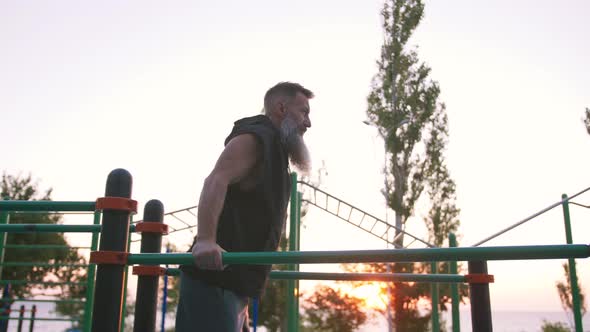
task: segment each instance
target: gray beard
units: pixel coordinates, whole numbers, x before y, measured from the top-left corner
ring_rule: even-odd
[[[290,161],[298,172],[302,173],[302,175],[308,175],[311,170],[311,160],[309,151],[302,137],[299,133],[296,123],[287,116],[281,123],[281,130],[280,128],[282,142],[288,154]]]

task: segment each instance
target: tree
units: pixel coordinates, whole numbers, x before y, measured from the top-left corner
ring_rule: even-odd
[[[589,135],[590,133],[590,109],[588,108],[586,108],[585,111],[585,117],[583,119],[584,124]]]
[[[327,332],[352,332],[365,323],[367,319],[367,315],[362,309],[364,305],[363,300],[343,293],[328,286],[323,285],[316,288],[315,292],[304,300],[303,304],[305,309],[304,316],[304,329],[309,329],[310,331]]]
[[[56,286],[29,283],[12,285],[12,296],[19,298],[34,295],[34,291],[51,289],[58,290],[57,296],[63,299],[84,298],[86,287],[78,284],[86,282],[86,270],[82,267],[60,266],[44,266],[40,265],[35,267],[27,266],[2,266],[1,280],[51,281],[76,283]],[[40,250],[28,249],[6,248],[4,252],[4,262],[35,262],[59,265],[64,264],[72,264],[83,265],[87,264],[87,260],[76,251],[66,248],[52,248]],[[51,200],[52,189],[41,192],[33,181],[31,175],[25,176],[18,175],[14,176],[3,173],[0,185],[0,195],[3,199],[18,200]],[[6,244],[11,245],[46,245],[69,246],[62,233],[7,233]],[[11,213],[9,219],[10,224],[34,223],[39,224],[59,224],[62,220],[60,215],[44,213]],[[83,304],[73,303],[58,303],[55,310],[62,315],[72,317],[81,317],[83,312]]]
[[[378,71],[372,82],[368,102],[367,115],[369,123],[377,127],[385,143],[387,161],[384,171],[386,176],[384,192],[389,207],[395,211],[395,224],[396,228],[394,244],[396,248],[404,248],[404,235],[401,231],[414,211],[416,203],[423,195],[426,187],[430,185],[430,198],[433,204],[426,222],[432,239],[439,238],[441,243],[446,236],[445,229],[455,229],[458,225],[457,215],[459,211],[454,204],[454,185],[444,164],[442,153],[446,144],[447,122],[445,106],[438,101],[440,90],[438,83],[429,78],[431,69],[425,64],[420,62],[416,51],[406,49],[409,39],[423,17],[424,5],[421,0],[386,0],[381,13],[383,19],[384,43],[381,49],[381,58],[377,61]],[[397,330],[405,330],[411,320],[417,318],[418,312],[412,304],[418,297],[428,296],[411,284],[394,283],[393,307],[395,315],[394,324]],[[417,269],[413,263],[393,264],[393,272],[413,272]],[[439,193],[440,188],[447,192]]]
[[[567,325],[561,322],[549,322],[545,320],[543,320],[543,324],[541,328],[542,332],[568,332],[572,331],[567,327]]]

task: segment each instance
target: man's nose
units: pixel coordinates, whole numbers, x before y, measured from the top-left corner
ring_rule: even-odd
[[[304,120],[304,125],[306,128],[310,128],[311,126],[311,122],[309,118],[308,118]]]

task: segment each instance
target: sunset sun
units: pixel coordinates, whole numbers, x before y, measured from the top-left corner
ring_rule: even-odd
[[[387,298],[386,289],[382,287],[380,283],[371,282],[358,287],[343,287],[342,291],[352,296],[363,300],[366,307],[371,309],[375,309],[382,310],[386,308]]]

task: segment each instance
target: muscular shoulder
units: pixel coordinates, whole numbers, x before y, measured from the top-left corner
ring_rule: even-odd
[[[229,184],[237,183],[250,177],[254,173],[262,155],[262,150],[261,145],[254,134],[246,133],[235,136],[228,142],[220,156],[214,168],[213,173],[224,180]]]

